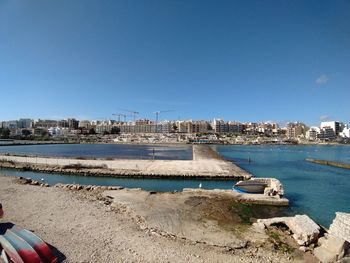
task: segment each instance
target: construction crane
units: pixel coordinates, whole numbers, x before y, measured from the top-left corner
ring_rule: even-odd
[[[129,115],[118,113],[114,113],[116,114],[111,114],[118,117],[118,122],[122,121],[121,120],[121,117],[124,117],[124,122],[126,122],[126,117]]]
[[[136,115],[140,114],[139,113],[139,112],[131,110],[125,109],[120,109],[120,110],[132,113],[133,114],[134,122],[136,121]]]
[[[171,112],[175,111],[173,110],[164,110],[160,111],[157,111],[153,112],[156,116],[156,125],[158,122],[160,113]]]

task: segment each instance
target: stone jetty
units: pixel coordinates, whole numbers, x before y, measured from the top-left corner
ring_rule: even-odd
[[[216,152],[211,148],[205,145],[193,145],[193,160],[144,160],[136,159],[132,160],[128,159],[83,159],[30,156],[4,154],[0,155],[0,167],[27,170],[50,173],[56,173],[75,174],[99,176],[128,177],[159,178],[185,178],[222,179],[250,179],[252,175],[231,162],[225,160]]]
[[[321,160],[317,159],[307,158],[308,159],[304,159],[308,162],[324,165],[336,167],[346,169],[350,169],[350,164],[346,163],[337,162],[333,161]]]

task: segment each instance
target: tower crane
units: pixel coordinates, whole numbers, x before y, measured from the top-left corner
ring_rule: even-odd
[[[160,113],[171,112],[175,111],[173,110],[160,110],[162,111],[157,111],[153,112],[156,116],[156,124],[158,124],[159,117]]]
[[[136,115],[140,114],[139,113],[139,112],[131,110],[125,109],[120,109],[120,110],[132,113],[133,114],[134,122],[136,121]]]
[[[171,112],[175,110],[162,110],[160,111],[155,111],[154,113],[156,116],[156,130],[157,134],[159,132],[158,129],[158,122],[160,113],[162,113]]]
[[[124,117],[124,122],[126,122],[126,117],[129,115],[118,113],[114,113],[116,114],[111,114],[117,116],[118,118],[118,122],[122,121],[121,120],[121,117]]]

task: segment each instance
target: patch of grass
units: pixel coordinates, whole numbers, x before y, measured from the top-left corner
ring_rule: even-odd
[[[272,231],[268,231],[269,238],[270,236],[272,239],[280,241],[280,234],[278,232]]]
[[[268,230],[267,233],[268,237],[269,235],[270,240],[273,244],[275,249],[282,252],[282,253],[291,254],[295,251],[295,248],[292,247],[286,243],[281,240],[281,234],[273,230]]]
[[[241,220],[241,223],[244,224],[250,224],[252,218],[256,218],[256,215],[251,204],[246,204],[242,203],[234,202],[231,207],[231,211],[237,215],[238,215]]]
[[[235,214],[241,219],[241,223],[245,224],[249,224],[255,221],[255,219],[267,218],[285,216],[289,215],[289,209],[284,207],[279,207],[264,205],[253,204],[247,203],[241,203],[236,201],[231,203],[231,207],[230,209],[231,213]]]

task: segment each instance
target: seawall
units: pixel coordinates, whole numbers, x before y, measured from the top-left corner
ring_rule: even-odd
[[[51,173],[79,174],[83,175],[100,176],[129,177],[158,178],[188,178],[219,179],[249,179],[252,175],[230,162],[225,160],[217,153],[209,147],[205,145],[193,145],[193,160],[142,160],[136,159],[132,160],[116,159],[111,160],[99,159],[84,159],[44,157],[34,156],[5,155],[0,155],[0,167]]]
[[[338,162],[332,161],[323,160],[307,158],[306,161],[314,163],[319,164],[330,166],[342,168],[346,169],[350,169],[350,164]]]

